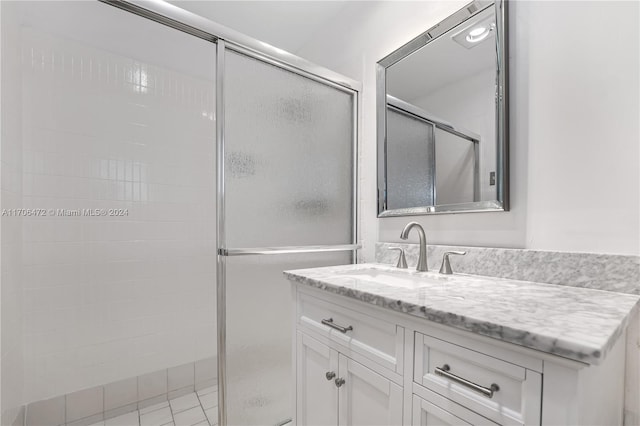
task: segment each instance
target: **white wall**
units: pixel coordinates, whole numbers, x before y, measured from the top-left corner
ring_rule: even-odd
[[[38,5],[30,12],[46,16],[47,26],[23,27],[21,45],[25,54],[22,71],[24,208],[47,209],[47,217],[24,217],[24,323],[25,403],[31,402],[210,357],[216,354],[215,293],[215,196],[214,45],[97,2],[71,2],[50,6]],[[76,217],[52,216],[48,209],[128,209],[126,216]],[[176,70],[186,52],[202,61],[204,69]],[[65,25],[58,19],[75,17],[88,27]],[[122,42],[128,51],[117,47]]]
[[[639,232],[640,198],[638,106],[638,2],[536,2],[516,1],[510,3],[511,131],[511,211],[506,213],[461,214],[406,218],[376,219],[375,128],[375,62],[463,6],[467,2],[355,2],[336,19],[330,31],[323,32],[296,53],[310,60],[362,81],[364,85],[361,162],[361,227],[366,259],[373,259],[373,244],[376,240],[397,241],[402,226],[410,219],[417,219],[425,228],[430,243],[511,247],[571,251],[640,254]]]
[[[518,3],[515,8],[515,24],[527,29],[523,35],[528,42],[527,71],[529,75],[528,96],[529,143],[527,248],[585,251],[640,255],[639,233],[640,169],[639,116],[639,74],[640,31],[638,2],[587,2],[583,3]],[[585,40],[583,36],[595,28],[598,35]],[[545,31],[536,30],[544,25]]]
[[[1,425],[12,425],[23,402],[23,380],[22,313],[22,218],[3,215],[0,219],[0,234],[1,238],[0,253],[0,309],[1,313],[0,346],[0,409]],[[1,29],[1,88],[2,100],[1,109],[0,190],[0,210],[21,208],[22,201],[21,86],[14,81],[19,81],[21,69],[20,58],[20,30],[16,22],[17,14],[13,3],[3,1],[0,5]]]

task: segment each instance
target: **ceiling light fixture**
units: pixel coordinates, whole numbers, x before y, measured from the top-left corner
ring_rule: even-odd
[[[480,42],[486,38],[490,33],[493,28],[490,26],[479,26],[474,28],[469,31],[465,38],[467,42],[474,43]]]
[[[458,44],[467,49],[471,49],[485,44],[486,41],[492,39],[497,32],[497,30],[494,13],[492,13],[492,8],[488,8],[470,19],[457,30],[451,37]]]

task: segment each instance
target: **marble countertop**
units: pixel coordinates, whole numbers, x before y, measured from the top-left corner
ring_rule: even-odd
[[[388,265],[376,264],[358,264],[285,271],[285,276],[294,282],[382,307],[518,345],[590,364],[599,364],[623,333],[638,303],[640,296],[567,286],[461,274],[443,275],[433,271],[419,273],[414,270],[402,270]]]

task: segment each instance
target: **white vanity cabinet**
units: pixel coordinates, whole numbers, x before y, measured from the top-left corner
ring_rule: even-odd
[[[404,399],[401,374],[404,337],[404,329],[395,325],[361,313],[340,307],[301,292],[297,300],[297,326],[295,343],[296,419],[298,425],[363,425],[379,425],[392,426],[402,424]]]
[[[620,338],[600,365],[590,365],[435,323],[371,303],[294,283],[292,287],[294,310],[295,408],[294,424],[299,426],[356,425],[420,426],[443,425],[622,425],[624,370],[624,338]]]

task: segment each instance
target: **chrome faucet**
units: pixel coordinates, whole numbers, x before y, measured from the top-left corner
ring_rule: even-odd
[[[411,229],[415,227],[418,232],[420,248],[419,249],[419,256],[417,265],[416,270],[420,272],[424,272],[428,270],[427,259],[427,250],[426,237],[425,232],[422,226],[416,222],[409,222],[405,227],[402,232],[400,236],[401,239],[406,240]]]

